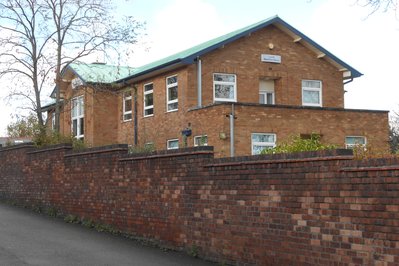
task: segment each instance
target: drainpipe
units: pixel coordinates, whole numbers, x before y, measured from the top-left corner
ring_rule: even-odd
[[[353,78],[352,78],[348,81],[344,82],[344,86],[345,85],[352,82],[353,80]]]
[[[134,146],[137,146],[138,142],[138,130],[137,108],[137,86],[135,85],[133,85],[134,95],[133,100],[134,98]]]
[[[197,57],[197,103],[198,107],[201,107],[202,105],[202,63],[200,57]]]
[[[234,121],[235,117],[234,110],[234,104],[232,104],[231,107],[231,112],[229,116],[230,120],[230,157],[234,157],[235,152],[234,145]]]

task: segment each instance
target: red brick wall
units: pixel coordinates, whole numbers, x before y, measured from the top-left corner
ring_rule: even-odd
[[[361,161],[352,160],[351,151],[341,150],[325,152],[312,152],[287,155],[261,156],[214,159],[211,147],[206,147],[154,153],[149,155],[126,155],[127,145],[117,145],[76,152],[72,152],[69,146],[60,146],[37,150],[29,146],[22,146],[0,149],[0,198],[15,200],[22,204],[50,206],[56,207],[65,214],[74,214],[113,225],[136,236],[154,239],[165,245],[188,250],[196,246],[201,257],[239,265],[255,264],[260,265],[399,265],[399,158],[385,158]]]

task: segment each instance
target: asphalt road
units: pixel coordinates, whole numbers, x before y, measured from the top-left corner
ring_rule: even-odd
[[[144,246],[135,241],[85,228],[79,225],[66,223],[61,220],[37,214],[28,210],[5,205],[0,203],[0,266],[38,265],[42,266],[83,265],[115,265],[150,266],[189,265],[198,266],[215,264],[191,257],[183,253],[170,251],[166,252],[156,248]]]

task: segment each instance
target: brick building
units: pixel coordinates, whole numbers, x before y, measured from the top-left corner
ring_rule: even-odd
[[[349,147],[356,143],[365,144],[384,150],[388,150],[388,111],[357,110],[344,108],[344,85],[361,76],[360,72],[339,59],[306,36],[276,16],[212,40],[150,64],[138,68],[118,67],[101,64],[74,63],[65,68],[63,74],[64,83],[60,88],[64,103],[61,119],[61,132],[85,139],[88,144],[94,146],[115,143],[128,143],[139,147],[152,146],[159,150],[176,148],[185,146],[214,145],[216,156],[245,155],[256,154],[265,148],[286,140],[293,135],[308,136],[313,133],[320,134],[322,142]]]

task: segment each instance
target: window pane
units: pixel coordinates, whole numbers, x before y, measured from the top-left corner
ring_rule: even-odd
[[[176,86],[174,87],[172,87],[168,88],[168,97],[169,97],[168,101],[170,101],[174,100],[178,98],[178,87]]]
[[[77,119],[74,119],[72,122],[72,130],[73,136],[77,136]]]
[[[170,149],[177,149],[178,147],[178,140],[170,140],[172,141],[168,141],[167,144],[167,148]]]
[[[365,145],[365,138],[363,137],[346,137],[346,144],[355,145]]]
[[[267,100],[267,104],[273,104],[273,93],[268,93],[266,94]]]
[[[79,98],[78,99],[79,102],[78,103],[79,107],[78,105],[79,114],[81,117],[84,113],[84,104],[83,97],[81,97]]]
[[[255,142],[259,142],[274,143],[275,141],[275,135],[271,134],[252,134],[252,141]]]
[[[229,74],[214,74],[214,81],[232,82],[235,82],[235,75]]]
[[[207,146],[208,144],[208,138],[205,134],[204,136],[196,136],[194,139],[194,146]]]
[[[132,114],[130,113],[128,114],[124,114],[124,120],[131,120],[132,118]]]
[[[72,100],[72,117],[77,117],[77,103],[76,99],[74,100]]]
[[[145,116],[152,115],[153,115],[153,108],[148,108],[150,109],[146,109],[145,112]]]
[[[125,100],[125,108],[124,112],[128,112],[132,110],[132,101],[130,98],[129,100]]]
[[[172,84],[177,83],[177,76],[173,76],[175,77],[171,77],[167,78],[167,85],[168,85]]]
[[[321,88],[321,81],[311,80],[303,80],[302,83],[302,87],[313,88]]]
[[[144,86],[144,90],[145,92],[153,90],[153,84],[148,84]]]
[[[225,85],[215,84],[215,98],[232,99],[234,99],[234,86],[232,85]]]
[[[259,103],[261,104],[265,104],[266,103],[266,99],[265,95],[266,97],[265,93],[260,93],[259,96]]]
[[[145,105],[146,107],[154,105],[153,104],[153,94],[151,93],[146,95],[145,96]]]
[[[174,103],[172,103],[168,104],[168,111],[174,110],[178,109],[178,103],[176,102]]]
[[[316,104],[320,104],[320,93],[319,91],[303,90],[303,102],[305,103]]]
[[[83,135],[84,133],[84,119],[82,118],[80,118],[80,135]]]

